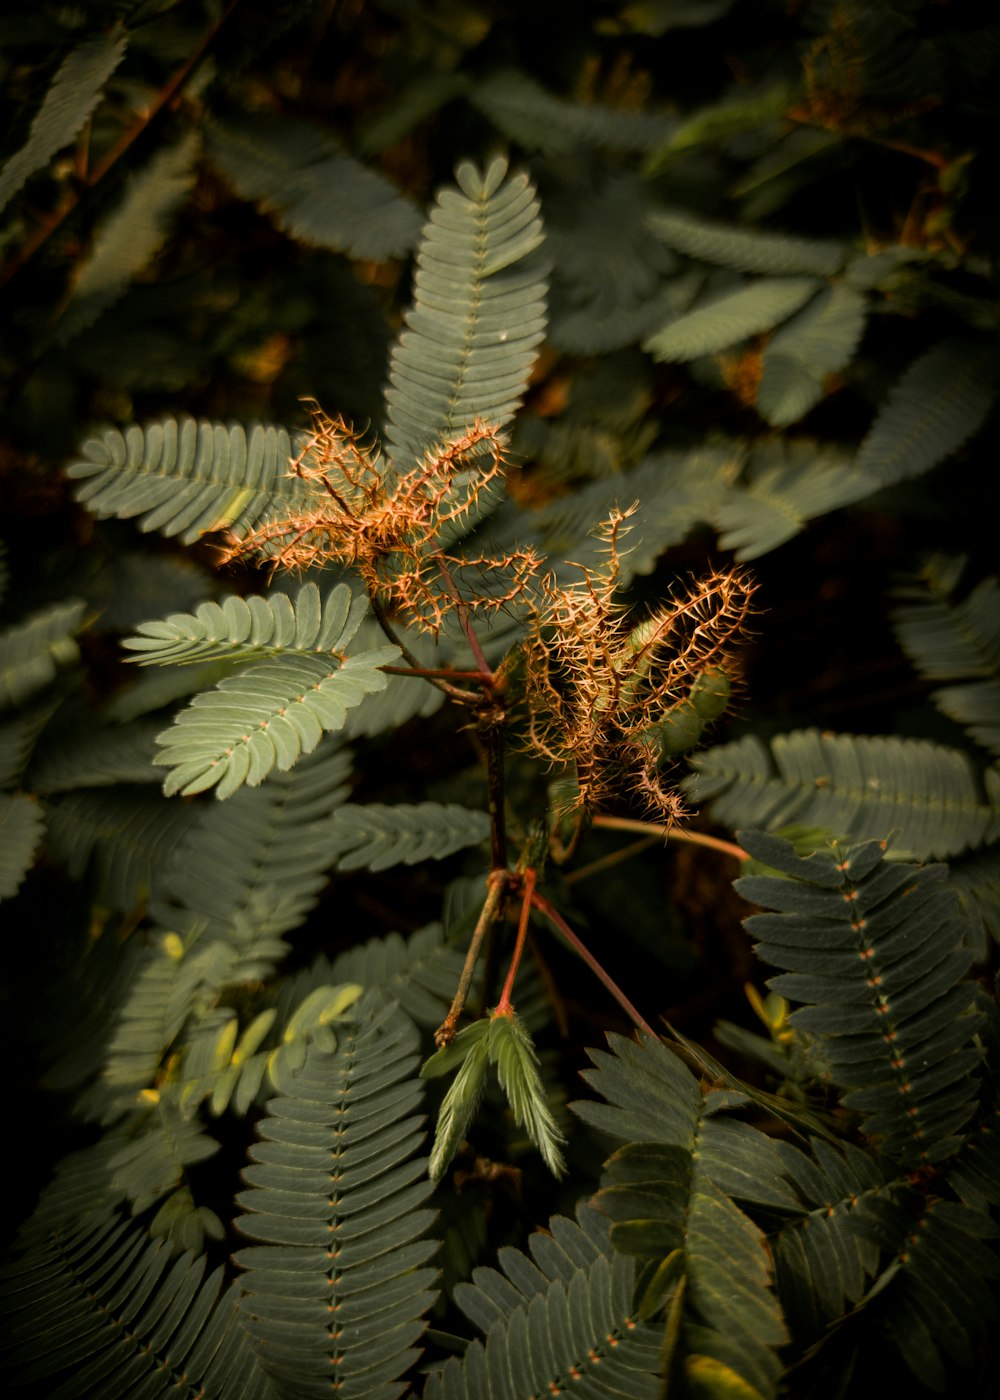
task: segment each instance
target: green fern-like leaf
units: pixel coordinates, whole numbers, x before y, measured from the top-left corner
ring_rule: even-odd
[[[438,923],[416,931],[405,940],[398,934],[370,940],[363,945],[340,954],[330,968],[327,980],[334,982],[356,982],[398,1002],[409,1016],[421,1027],[433,1027],[439,1024],[457,985],[463,961],[461,953],[444,941],[443,930]]]
[[[343,731],[345,739],[368,737],[396,729],[411,719],[428,717],[439,709],[445,700],[444,693],[434,685],[410,676],[387,674],[385,689],[370,694],[348,714]],[[437,645],[424,633],[411,626],[407,629],[398,618],[393,626],[396,635],[421,665],[430,669],[447,664],[447,657],[442,655]],[[369,616],[362,624],[352,645],[355,650],[364,650],[384,641],[384,634],[376,621]]]
[[[46,1383],[49,1400],[128,1400],[141,1394],[147,1400],[163,1400],[200,1385],[202,1394],[224,1400],[280,1400],[280,1394],[258,1364],[239,1325],[237,1285],[223,1292],[224,1270],[221,1266],[205,1278],[206,1259],[185,1254],[175,1260],[164,1240],[149,1242],[144,1229],[106,1210],[43,1232],[46,1212],[44,1199],[35,1231],[42,1239],[4,1272],[0,1285],[0,1300],[10,1329],[6,1349],[16,1383],[31,1385]],[[46,1284],[57,1275],[62,1284],[55,1293]]]
[[[414,283],[414,305],[406,316],[406,326],[392,352],[386,398],[386,442],[397,469],[405,469],[437,444],[468,428],[478,418],[501,427],[511,418],[525,388],[537,348],[544,335],[544,280],[536,264],[523,262],[543,239],[538,203],[527,175],[507,177],[507,161],[497,158],[483,174],[470,164],[461,164],[456,174],[460,190],[442,190],[421,237]]]
[[[54,678],[59,668],[75,661],[79,651],[73,636],[82,625],[87,605],[77,600],[71,600],[36,612],[24,621],[4,629],[0,634],[0,707],[19,704]]]
[[[757,395],[757,407],[762,416],[774,426],[784,427],[802,417],[823,396],[825,379],[849,365],[865,325],[866,305],[864,296],[845,282],[838,282],[823,291],[774,334],[765,350],[762,373]]]
[[[968,757],[956,750],[924,740],[825,734],[811,729],[776,736],[769,749],[754,735],[693,755],[694,774],[684,786],[694,802],[710,801],[717,819],[730,825],[777,828],[792,821],[844,833],[856,839],[892,836],[894,847],[920,858],[942,858],[997,839],[1000,834],[1000,808],[982,800]]]
[[[885,1177],[871,1157],[852,1144],[843,1144],[840,1151],[814,1137],[808,1154],[788,1142],[780,1146],[785,1173],[802,1198],[804,1209],[782,1223],[770,1242],[774,1252],[776,1282],[784,1313],[795,1335],[806,1341],[820,1336],[858,1303],[880,1266],[883,1254],[864,1217],[869,1200],[878,1209],[885,1194]]]
[[[282,1393],[305,1397],[329,1394],[332,1366],[340,1384],[352,1394],[386,1400],[401,1393],[394,1380],[418,1354],[412,1348],[425,1326],[422,1316],[434,1296],[427,1290],[434,1272],[425,1266],[437,1244],[422,1237],[434,1218],[424,1204],[430,1191],[423,1159],[412,1156],[420,1141],[420,1085],[415,1075],[417,1041],[413,1027],[395,1007],[378,1010],[369,1002],[359,1005],[357,1027],[343,1035],[333,1055],[311,1048],[303,1066],[282,1076],[279,1096],[271,1100],[245,1177],[250,1187],[238,1199],[248,1213],[238,1221],[242,1232],[258,1242],[237,1252],[236,1262],[244,1268],[242,1318],[261,1364],[275,1379]]]
[[[657,1303],[669,1299],[683,1280],[681,1345],[685,1365],[696,1373],[709,1362],[728,1369],[762,1396],[773,1395],[781,1370],[775,1350],[788,1338],[771,1285],[771,1273],[762,1232],[732,1200],[731,1195],[786,1208],[796,1200],[785,1180],[776,1144],[759,1132],[726,1118],[720,1110],[743,1103],[742,1096],[717,1089],[704,1096],[696,1080],[671,1051],[648,1038],[639,1046],[616,1036],[609,1038],[613,1053],[589,1052],[597,1068],[584,1076],[608,1103],[582,1102],[572,1106],[585,1121],[627,1142],[610,1160],[595,1204],[613,1219],[612,1240],[616,1248],[639,1258],[658,1262],[667,1276]]]
[[[42,837],[45,823],[44,812],[40,803],[29,794],[0,793],[0,900],[12,897],[17,891],[33,861]]]
[[[286,233],[308,244],[343,252],[354,258],[380,261],[407,254],[416,241],[421,227],[418,209],[383,176],[364,166],[342,150],[332,136],[317,126],[285,117],[242,112],[214,121],[209,130],[208,153],[226,179],[242,197],[260,203]]]
[[[796,535],[809,520],[863,498],[871,492],[870,480],[861,475],[849,458],[835,448],[819,448],[809,443],[777,441],[762,444],[751,451],[744,478],[719,491],[715,501],[709,505],[709,517],[720,531],[720,545],[734,550],[737,560],[747,561],[770,551]]]
[[[661,1339],[658,1327],[636,1320],[632,1306],[635,1262],[612,1250],[608,1238],[608,1223],[586,1206],[579,1211],[579,1223],[554,1216],[546,1232],[536,1232],[529,1240],[530,1255],[508,1247],[499,1251],[500,1270],[476,1268],[472,1284],[459,1284],[455,1291],[456,1302],[485,1334],[485,1340],[471,1342],[462,1361],[449,1360],[440,1373],[430,1374],[423,1400],[508,1400],[513,1397],[563,1393],[574,1389],[597,1400],[626,1396],[631,1400],[652,1400],[662,1392],[659,1374]]]
[[[110,426],[83,444],[80,456],[67,466],[67,475],[83,482],[75,496],[98,517],[140,518],[140,529],[155,530],[189,544],[208,531],[228,529],[239,537],[272,515],[287,518],[308,509],[317,497],[302,478],[288,470],[297,449],[285,429],[255,424],[248,431],[241,425],[167,417],[142,427],[134,423],[123,431]]]
[[[950,598],[955,570],[941,560],[932,562],[925,574],[925,585],[906,589],[907,603],[894,610],[892,619],[899,642],[924,678],[964,682],[935,691],[931,697],[946,715],[967,727],[970,737],[1000,757],[1000,583],[995,577],[981,581],[965,599],[955,603]]]
[[[950,1201],[930,1199],[915,1191],[899,1192],[893,1202],[883,1204],[879,1222],[885,1235],[896,1244],[897,1262],[869,1306],[884,1343],[891,1343],[921,1384],[943,1393],[957,1377],[949,1374],[949,1358],[964,1367],[972,1367],[989,1347],[1000,1315],[995,1296],[1000,1270],[995,1248],[1000,1231],[990,1215]]]
[[[49,733],[33,755],[28,779],[33,790],[43,795],[129,783],[156,782],[158,775],[152,761],[155,751],[155,736],[161,726],[158,720],[146,720],[125,726],[96,726],[92,713],[72,708],[60,715],[50,739]]]
[[[272,939],[298,925],[315,902],[333,860],[330,822],[348,792],[349,755],[328,743],[287,773],[276,773],[262,788],[243,788],[224,806],[202,803],[188,822],[180,842],[164,856],[153,887],[153,911],[164,928],[205,929],[210,933]],[[160,803],[169,810],[178,804]]]
[[[58,698],[49,696],[36,706],[23,708],[0,724],[0,789],[19,785],[31,759],[36,745],[58,705]]]
[[[99,101],[105,84],[124,56],[128,35],[122,27],[114,24],[104,32],[84,41],[62,63],[33,121],[27,142],[0,170],[0,210],[4,207],[31,175],[47,166],[52,157],[74,139]]]
[[[720,295],[678,317],[643,342],[643,347],[659,361],[685,361],[727,349],[759,333],[774,328],[799,309],[815,295],[822,284],[815,277],[789,277],[761,279]]]
[[[649,215],[648,225],[652,232],[673,250],[701,260],[743,272],[756,273],[771,277],[806,275],[829,278],[842,267],[846,254],[844,247],[838,243],[798,238],[779,234],[742,229],[705,221],[680,211],[663,211]]]
[[[981,427],[995,398],[1000,377],[1000,365],[993,347],[965,340],[948,340],[932,348],[913,362],[894,387],[859,450],[858,467],[883,486],[920,475],[950,456]]]
[[[559,348],[574,354],[604,353],[634,344],[662,324],[676,308],[672,304],[674,289],[663,285],[664,275],[673,270],[676,260],[644,227],[650,204],[647,188],[635,173],[621,172],[609,179],[581,181],[577,186],[564,181],[550,192],[544,191],[547,249],[553,264],[550,340]]]
[[[440,1048],[423,1066],[421,1074],[433,1078],[459,1068],[442,1104],[429,1169],[432,1178],[440,1177],[458,1149],[477,1110],[490,1064],[496,1069],[498,1081],[517,1125],[524,1128],[551,1172],[560,1178],[567,1168],[560,1149],[565,1140],[549,1108],[539,1071],[538,1056],[525,1022],[509,1007],[504,1010],[497,1010],[462,1030],[453,1042]]]
[[[505,69],[470,87],[469,96],[474,105],[484,112],[506,136],[527,150],[540,150],[552,155],[577,152],[581,146],[592,146],[612,151],[647,152],[662,142],[671,125],[670,119],[645,111],[616,110],[607,106],[572,102],[555,96],[521,70]]]
[[[370,693],[384,689],[386,678],[379,668],[400,656],[398,646],[384,645],[339,661],[331,656],[282,655],[269,658],[221,681],[214,691],[198,695],[176,718],[173,728],[158,736],[162,751],[154,761],[173,770],[164,782],[164,793],[189,795],[215,786],[217,798],[228,798],[244,784],[258,786],[275,767],[284,772],[316,747],[324,732],[342,730],[348,711]],[[345,646],[361,618],[356,614],[343,628],[336,644]]]
[[[206,601],[192,614],[176,614],[162,621],[141,623],[138,635],[124,639],[123,645],[141,665],[189,664],[219,659],[250,661],[273,655],[323,655],[342,650],[352,641],[369,607],[365,597],[354,597],[348,584],[336,584],[323,598],[315,582],[303,583],[294,598],[283,592],[246,598],[230,595],[220,603]]]
[[[431,859],[442,859],[467,846],[478,844],[488,838],[490,826],[487,814],[453,804],[428,803],[387,805],[379,804],[345,804],[335,815],[331,826],[332,852],[339,870],[369,869],[377,872],[399,864],[413,865]]]
[[[782,878],[749,875],[735,885],[749,901],[778,912],[750,916],[746,923],[762,960],[787,970],[768,982],[779,995],[808,1006],[792,1014],[792,1024],[819,1038],[832,1081],[843,1091],[843,1103],[864,1115],[866,1133],[880,1141],[885,1152],[908,1166],[946,1159],[960,1146],[979,1093],[971,1073],[980,1056],[970,1043],[978,1022],[969,1014],[975,985],[963,979],[971,962],[954,897],[943,885],[946,867],[921,867],[885,861],[880,842],[831,849],[803,859],[781,838],[757,833],[740,833],[749,854],[780,871]]]
[[[193,183],[200,141],[192,132],[176,145],[158,152],[145,168],[132,177],[118,206],[96,232],[93,247],[79,269],[70,300],[54,331],[57,342],[63,345],[98,318],[125,291],[130,281],[146,268],[164,243],[172,216]]]
[[[74,880],[89,876],[93,897],[104,907],[124,913],[133,913],[147,901],[175,846],[189,830],[195,817],[189,808],[165,802],[159,794],[134,789],[80,790],[51,796],[47,802],[47,843],[52,854]]]
[[[186,1167],[210,1158],[218,1152],[220,1144],[196,1122],[184,1118],[171,1103],[161,1101],[133,1115],[126,1125],[127,1138],[119,1143],[108,1164],[111,1175],[110,1189],[113,1199],[124,1195],[129,1201],[135,1214],[141,1213],[180,1185]]]

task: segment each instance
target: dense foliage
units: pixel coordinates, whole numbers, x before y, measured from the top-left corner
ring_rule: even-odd
[[[19,4],[0,19],[0,187],[3,543],[0,561],[0,855],[9,1131],[3,1368],[16,1394],[76,1397],[534,1396],[837,1397],[857,1383],[986,1395],[997,1314],[1000,847],[1000,599],[990,498],[998,388],[997,225],[990,158],[1000,131],[1000,25],[970,0],[593,0],[575,5],[333,0],[92,0]]]

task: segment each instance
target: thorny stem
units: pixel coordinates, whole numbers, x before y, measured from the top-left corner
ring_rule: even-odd
[[[488,931],[501,917],[504,898],[510,884],[510,872],[505,869],[494,869],[487,875],[487,896],[473,932],[457,989],[447,1016],[435,1033],[434,1040],[439,1048],[448,1045],[454,1040],[458,1021],[467,1000],[480,950]]]
[[[532,891],[531,904],[552,923],[598,978],[634,1023],[637,1028],[654,1039],[658,1039],[657,1035],[599,962],[590,952],[552,904],[536,891]]]
[[[523,952],[529,924],[532,900],[537,879],[537,872],[529,867],[524,873],[520,919],[517,936],[508,972],[499,1001],[493,1014],[508,1014],[512,1009],[511,994]]]
[[[34,234],[0,273],[0,288],[8,283],[58,229],[80,203],[85,193],[97,185],[173,99],[205,55],[240,0],[231,0],[225,10],[207,29],[192,53],[161,89],[148,107],[141,112],[108,153],[83,179],[81,185],[69,192],[64,200],[36,230]]]
[[[632,819],[597,815],[592,818],[592,826],[634,832],[665,837],[667,839],[717,850],[743,861],[749,859],[748,853],[736,844],[695,831]]]

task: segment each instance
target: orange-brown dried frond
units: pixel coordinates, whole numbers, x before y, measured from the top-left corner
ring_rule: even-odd
[[[442,576],[439,560],[491,572],[491,586],[485,599],[461,599],[466,608],[498,608],[520,595],[539,565],[530,551],[518,551],[498,557],[458,560],[440,552],[475,511],[484,491],[505,472],[507,439],[497,426],[478,420],[469,429],[432,450],[407,473],[395,473],[381,457],[375,443],[367,444],[342,418],[331,418],[315,405],[312,409],[312,432],[298,457],[290,465],[290,472],[319,489],[307,510],[259,526],[226,556],[266,555],[273,567],[303,569],[335,561],[357,569],[369,593],[380,596],[389,607],[413,612],[413,621],[436,634],[445,615],[457,602]]]
[[[620,575],[621,543],[628,515],[616,512],[601,530],[607,544],[607,562],[598,569],[581,568],[581,582],[561,587],[550,576],[543,581],[542,602],[535,629],[524,650],[527,748],[556,766],[574,767],[582,805],[593,810],[627,787],[639,791],[646,805],[670,822],[680,814],[680,799],[660,778],[660,758],[647,736],[650,729],[684,698],[704,671],[725,665],[747,622],[753,586],[746,573],[716,572],[679,593],[637,625],[615,596]]]
[[[496,556],[464,557],[434,551],[398,573],[384,589],[395,607],[405,613],[411,623],[436,636],[440,630],[446,615],[460,605],[468,613],[500,611],[522,599],[541,565],[538,557],[530,548]],[[479,592],[452,586],[470,568],[476,571],[483,585]]]

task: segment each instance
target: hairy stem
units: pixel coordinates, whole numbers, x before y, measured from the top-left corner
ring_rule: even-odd
[[[708,848],[722,852],[742,861],[749,859],[748,853],[736,844],[695,831],[632,819],[598,815],[592,818],[592,826],[615,830],[630,831],[664,837],[669,840]]]
[[[493,869],[487,877],[487,896],[472,935],[457,989],[447,1016],[433,1036],[438,1047],[446,1046],[454,1040],[457,1030],[457,1025],[467,1000],[479,954],[484,940],[491,927],[502,917],[503,902],[510,883],[510,873],[505,869]]]
[[[551,922],[599,979],[640,1031],[657,1040],[655,1033],[610,975],[584,945],[559,912],[546,898],[534,890],[531,897],[531,904]]]

